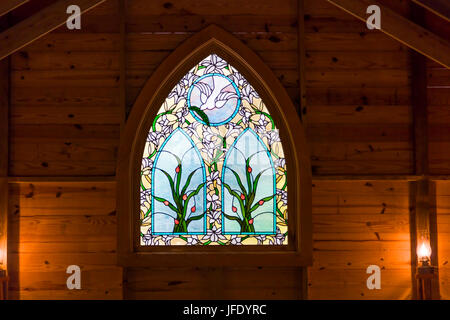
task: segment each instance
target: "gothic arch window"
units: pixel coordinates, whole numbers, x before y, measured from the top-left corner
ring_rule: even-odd
[[[166,265],[179,265],[182,258],[183,265],[306,265],[311,263],[311,172],[304,132],[298,115],[284,88],[259,57],[233,36],[215,26],[209,26],[181,45],[166,59],[147,82],[134,105],[121,138],[118,163],[118,247],[120,263],[127,266]]]
[[[142,246],[163,245],[288,245],[287,171],[282,142],[276,125],[262,98],[250,83],[234,66],[217,54],[213,53],[208,55],[186,73],[170,92],[160,108],[149,131],[142,158],[140,188],[141,186],[140,230]]]

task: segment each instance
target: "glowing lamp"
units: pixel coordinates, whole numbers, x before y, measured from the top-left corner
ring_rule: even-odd
[[[418,265],[417,269],[416,278],[418,282],[417,287],[417,298],[421,300],[428,300],[433,299],[434,293],[434,287],[433,283],[436,278],[436,274],[435,269],[431,264],[431,257],[432,251],[429,240],[423,238],[421,242],[418,243],[417,250]]]
[[[417,249],[417,255],[419,260],[422,264],[423,265],[428,265],[430,261],[432,251],[430,245],[428,241],[423,241],[422,244],[419,245]]]

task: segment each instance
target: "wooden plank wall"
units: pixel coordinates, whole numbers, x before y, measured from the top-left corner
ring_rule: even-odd
[[[81,31],[68,31],[63,27],[11,56],[12,80],[11,89],[9,174],[16,177],[32,177],[10,184],[9,194],[11,298],[142,298],[301,298],[302,276],[298,269],[249,268],[245,269],[182,269],[128,268],[125,272],[125,289],[122,294],[122,271],[116,264],[115,182],[97,182],[114,176],[123,110],[120,99],[120,34],[117,0],[110,0],[83,16]],[[309,299],[405,299],[411,297],[408,182],[397,180],[355,180],[355,175],[408,175],[414,173],[409,52],[404,46],[377,31],[369,31],[362,23],[323,0],[305,0],[306,87],[308,135],[315,179],[313,188],[314,264],[308,272]],[[215,23],[231,32],[259,54],[280,79],[295,104],[299,104],[297,0],[200,0],[196,1],[174,0],[129,0],[126,9],[126,104],[129,111],[146,80],[160,63],[184,40],[210,23]],[[429,95],[431,131],[439,125],[439,139],[431,141],[430,156],[434,174],[447,173],[449,156],[445,149],[446,120],[450,94],[448,90],[432,86]],[[82,266],[82,291],[70,291],[65,288],[65,269],[70,263]],[[382,290],[367,290],[365,269],[373,263],[382,267]],[[438,202],[439,231],[445,233],[445,200],[450,188],[438,184],[441,196]],[[66,180],[73,176],[92,178],[92,182],[39,182],[39,176]],[[449,86],[448,75],[441,70],[432,70],[431,85],[440,79],[441,86]],[[440,234],[439,251],[440,265],[447,266],[449,252]],[[449,271],[443,267],[441,271],[441,292],[449,296]],[[241,291],[243,277],[248,285]],[[399,10],[403,10],[404,1],[399,1]]]
[[[265,268],[261,267],[255,268],[181,268],[131,268],[127,270],[127,285],[125,299],[200,299],[204,300],[213,299],[254,299],[258,300],[265,299],[302,299],[301,287],[302,279],[301,269],[295,268]]]
[[[414,165],[413,159],[410,66],[409,52],[407,48],[380,32],[367,30],[366,25],[325,1],[307,1],[305,14],[307,66],[306,72],[308,108],[308,140],[310,144],[313,170],[316,177],[313,188],[314,264],[309,270],[309,297],[313,299],[402,299],[411,298],[411,277],[409,227],[409,191],[407,181],[388,181],[352,180],[355,175],[405,175],[413,173]],[[366,268],[373,263],[381,268],[381,290],[368,290]],[[317,177],[328,175],[339,176],[326,181]]]
[[[118,33],[110,28],[113,21],[104,25],[100,23],[96,28],[89,25],[90,21],[95,21],[98,14],[109,8],[113,12],[115,1],[110,1],[83,17],[81,31],[68,31],[64,26],[12,56],[12,88],[10,130],[11,139],[10,176],[70,176],[115,175],[115,159],[119,142],[120,114],[118,96]],[[104,22],[110,21],[105,16]]]
[[[410,90],[408,49],[399,43],[378,31],[371,31],[361,22],[325,1],[306,1],[306,51],[307,55],[306,78],[308,106],[308,141],[311,147],[313,174],[362,175],[377,174],[407,174],[413,172],[412,159]]]
[[[134,0],[127,2],[127,105],[129,110],[146,80],[169,53],[183,41],[209,24],[214,23],[231,32],[258,53],[283,83],[294,102],[298,105],[299,101],[297,34],[297,0],[283,0],[275,2],[271,0],[249,1],[232,0],[222,1],[201,0],[197,1],[174,1],[160,0],[154,1]],[[301,274],[298,268],[286,268],[206,269],[175,269],[171,270],[132,268],[127,270],[127,283],[125,298],[143,298],[147,299],[162,298],[230,298],[245,299],[252,298],[297,299],[301,297]]]
[[[128,72],[127,85],[127,103],[130,108],[134,102],[136,97],[147,78],[172,50],[194,33],[212,23],[218,24],[235,35],[261,56],[282,82],[295,102],[299,101],[298,93],[297,48],[297,3],[293,0],[283,0],[276,2],[270,0],[254,1],[241,1],[237,0],[219,1],[199,0],[194,3],[190,1],[171,1],[160,0],[156,1],[134,0],[128,2],[127,13],[127,68]]]
[[[15,54],[11,58],[12,77],[10,121],[10,145],[9,174],[13,176],[30,177],[30,183],[10,183],[9,216],[9,270],[11,275],[10,298],[18,299],[122,299],[122,269],[116,266],[116,238],[115,183],[78,182],[37,183],[38,176],[56,177],[75,176],[114,176],[120,129],[121,113],[119,102],[118,26],[114,17],[117,13],[116,1],[109,1],[82,17],[82,30],[70,31],[64,26]],[[81,290],[68,290],[66,286],[66,268],[72,264],[81,266]]]
[[[429,134],[430,140],[429,147],[430,169],[434,174],[448,174],[450,171],[450,141],[449,137],[450,129],[449,109],[450,103],[450,70],[447,70],[434,63],[429,61],[427,68],[428,74],[428,96],[430,101],[429,110]],[[442,299],[450,299],[450,221],[449,201],[450,193],[450,181],[439,181],[436,185],[437,229],[438,227],[438,250],[440,289]],[[450,24],[442,25],[437,24],[437,19],[431,15],[426,15],[426,23],[435,30],[439,31],[439,35],[450,41]]]
[[[8,239],[9,251],[9,267],[11,279],[10,288],[10,298],[18,299],[122,299],[122,269],[116,266],[116,234],[115,185],[106,183],[27,183],[10,185],[9,224],[10,235]],[[67,277],[66,270],[69,265],[78,265],[81,269],[81,290],[68,290],[66,284]]]
[[[9,68],[10,64],[9,59],[0,60],[0,270],[5,270],[7,266],[7,214],[8,182],[7,178],[8,174],[8,129],[9,117],[8,113],[9,107],[9,95],[10,89]],[[0,17],[0,31],[7,27],[7,17],[5,16]]]
[[[450,174],[450,142],[450,111],[449,107],[450,103],[450,70],[446,69],[431,61],[428,61],[427,71],[428,81],[429,118],[428,116],[429,126],[429,146],[430,172],[434,174]]]
[[[439,268],[440,288],[441,298],[448,300],[450,299],[450,181],[441,181],[436,184],[436,193],[437,197],[436,201],[437,211],[438,233],[438,248]]]
[[[450,104],[450,71],[431,61],[428,61],[427,68],[427,79],[428,87],[427,92],[428,98],[429,146],[430,172],[437,175],[450,173],[450,120],[449,116]],[[438,254],[440,289],[441,299],[450,299],[450,218],[449,204],[448,200],[450,195],[450,185],[449,181],[436,181],[436,203],[438,242]],[[430,12],[425,15],[426,24],[433,32],[450,42],[450,23],[444,23]]]
[[[309,269],[309,297],[313,299],[404,299],[411,298],[411,278],[409,228],[409,189],[407,181],[322,181],[316,180],[313,184],[314,266]],[[369,265],[378,265],[381,269],[381,290],[369,290],[366,285],[367,277],[366,270]]]

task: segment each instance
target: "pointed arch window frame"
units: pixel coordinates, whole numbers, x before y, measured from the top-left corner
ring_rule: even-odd
[[[118,261],[119,265],[132,267],[147,266],[307,266],[312,264],[312,224],[311,203],[312,181],[308,147],[306,141],[304,129],[297,112],[285,89],[274,74],[254,52],[233,35],[214,25],[210,25],[184,42],[169,55],[155,71],[145,84],[134,104],[122,133],[117,165]],[[141,246],[139,242],[139,175],[143,150],[146,138],[154,118],[170,91],[185,74],[202,59],[214,52],[231,64],[244,75],[262,98],[277,125],[285,153],[287,168],[289,215],[289,223],[288,246],[205,246],[201,247],[187,246]]]

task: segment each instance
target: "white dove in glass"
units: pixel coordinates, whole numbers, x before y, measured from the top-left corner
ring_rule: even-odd
[[[225,75],[216,73],[210,73],[204,75],[195,81],[188,91],[188,99],[189,109],[194,117],[199,121],[212,126],[218,126],[228,122],[238,113],[240,102],[240,93],[235,83]]]

